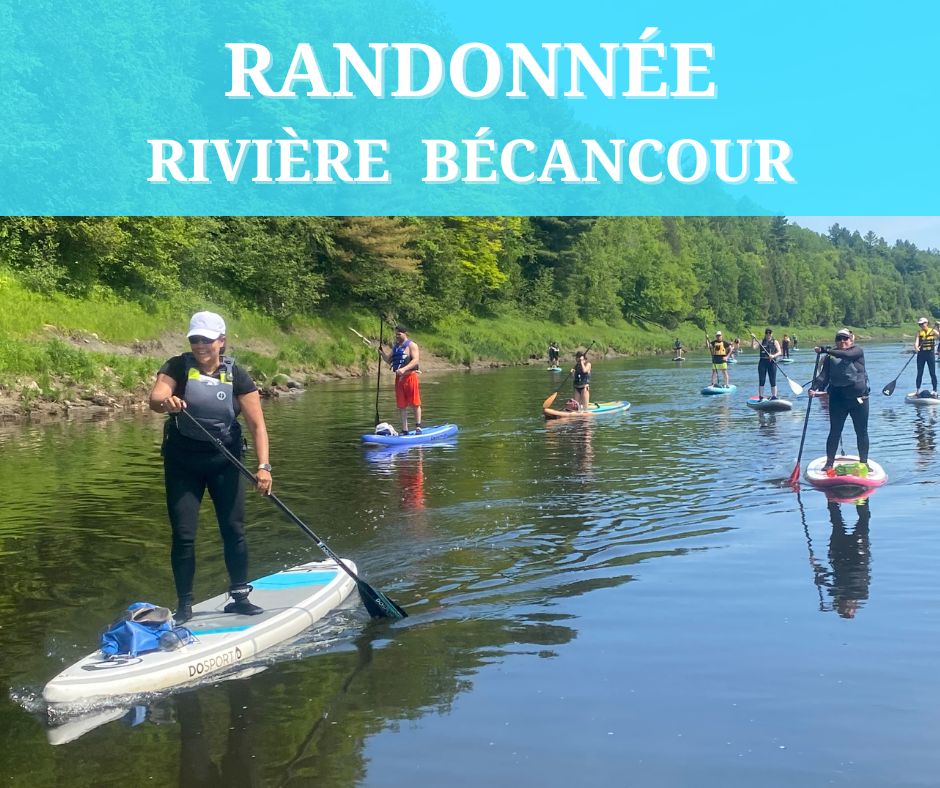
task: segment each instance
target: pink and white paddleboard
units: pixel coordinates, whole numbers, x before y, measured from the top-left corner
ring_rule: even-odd
[[[835,473],[830,475],[822,470],[826,462],[825,456],[814,459],[808,465],[804,474],[804,478],[815,487],[823,489],[841,487],[875,488],[884,485],[888,479],[886,472],[879,464],[870,459],[867,463],[871,470],[864,476],[853,473],[839,473],[839,466],[854,465],[858,463],[859,459],[857,455],[844,455],[836,457],[834,464]]]

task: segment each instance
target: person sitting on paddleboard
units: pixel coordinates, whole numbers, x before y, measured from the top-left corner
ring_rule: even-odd
[[[718,379],[718,372],[721,371],[723,375],[723,384],[726,388],[730,386],[730,379],[728,369],[728,358],[732,349],[731,343],[723,339],[722,331],[716,331],[714,340],[708,342],[707,346],[711,352],[712,358],[711,386],[716,386]]]
[[[167,415],[162,448],[167,505],[172,531],[171,562],[178,600],[174,619],[178,625],[191,618],[195,567],[195,543],[201,499],[207,489],[213,502],[223,544],[232,601],[224,607],[225,612],[250,615],[262,614],[263,610],[249,601],[248,556],[244,523],[244,481],[239,470],[191,420],[178,414],[184,409],[237,458],[243,457],[244,447],[238,415],[243,413],[257,454],[257,490],[265,496],[271,493],[272,481],[268,437],[257,388],[250,375],[225,354],[225,323],[221,316],[210,311],[193,314],[187,335],[192,350],[169,359],[160,369],[149,396],[149,409]]]
[[[560,355],[559,349],[554,341],[551,341],[548,348],[548,355],[549,365],[553,367],[557,365]]]
[[[781,345],[782,353],[782,358],[789,358],[789,354],[791,343],[789,335],[785,333],[783,336]]]
[[[582,410],[588,410],[590,399],[590,383],[592,364],[587,359],[586,351],[577,351],[576,356],[575,365],[572,371],[573,375],[574,398],[579,404]]]
[[[771,328],[766,328],[763,339],[758,343],[753,343],[760,349],[760,356],[758,366],[758,400],[764,400],[763,394],[765,382],[769,377],[771,393],[770,400],[778,400],[778,394],[776,379],[777,369],[773,360],[779,357],[781,353],[780,343],[773,337]]]
[[[676,337],[674,344],[674,348],[675,354],[677,358],[681,358],[683,353],[684,348],[682,343],[680,339]]]
[[[420,355],[418,344],[409,339],[407,331],[402,325],[395,327],[395,343],[388,354],[379,344],[378,351],[384,360],[389,364],[396,374],[395,389],[396,403],[399,410],[403,434],[408,434],[408,407],[413,408],[415,419],[415,434],[422,433],[422,405],[420,396],[418,376]]]
[[[937,397],[937,380],[935,352],[937,345],[938,333],[935,329],[930,327],[927,317],[923,317],[918,320],[919,330],[914,343],[916,355],[917,371],[914,395],[919,395],[926,365],[932,384],[931,397]]]
[[[833,466],[846,418],[851,416],[856,435],[860,463],[867,465],[870,441],[868,432],[869,402],[870,391],[863,350],[854,344],[854,337],[849,330],[842,328],[835,335],[836,347],[815,347],[816,353],[822,356],[822,362],[808,392],[809,396],[816,396],[827,390],[830,422],[830,429],[826,446],[827,459],[822,471],[834,473]]]

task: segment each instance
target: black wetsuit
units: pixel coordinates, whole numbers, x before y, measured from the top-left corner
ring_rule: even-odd
[[[759,343],[760,355],[758,367],[759,381],[759,385],[763,387],[768,377],[771,388],[776,386],[777,367],[771,358],[771,354],[776,352],[776,340],[772,338],[768,339],[766,338]]]
[[[211,442],[188,437],[180,431],[176,421],[185,416],[169,416],[165,427],[163,449],[167,508],[172,530],[171,563],[179,601],[191,600],[195,567],[195,543],[200,505],[206,489],[212,499],[224,548],[224,557],[233,590],[247,585],[247,548],[244,529],[244,480],[239,471]],[[168,360],[158,371],[174,379],[174,396],[184,397],[188,371],[183,355]],[[258,390],[248,373],[233,365],[232,370],[232,390],[235,416],[239,413],[238,396]],[[237,421],[232,422],[227,439],[223,441],[227,449],[239,459],[244,454],[241,428]],[[219,378],[222,367],[209,377]]]
[[[827,464],[831,465],[835,459],[846,418],[851,416],[856,434],[860,462],[867,462],[870,442],[868,431],[869,403],[869,388],[863,350],[856,345],[845,350],[833,348],[826,353],[817,378],[813,381],[812,388],[818,391],[825,388],[829,395],[830,430],[827,440]]]

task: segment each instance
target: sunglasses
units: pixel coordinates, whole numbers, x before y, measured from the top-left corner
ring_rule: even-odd
[[[206,337],[197,335],[189,337],[189,342],[192,344],[210,344],[216,340]]]
[[[848,341],[852,338],[850,337],[840,336],[836,336],[834,341],[839,342]]]

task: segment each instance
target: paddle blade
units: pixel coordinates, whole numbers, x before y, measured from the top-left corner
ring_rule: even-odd
[[[363,603],[372,618],[389,618],[395,620],[399,620],[409,616],[406,611],[381,592],[359,579],[356,585]]]
[[[543,403],[542,407],[545,409],[550,408],[560,392],[555,392],[549,396]]]
[[[887,396],[891,396],[896,388],[897,380],[895,379],[890,382],[884,387],[882,391],[883,395]]]
[[[800,396],[803,392],[803,387],[788,377],[787,376],[787,381],[791,390],[795,396]]]
[[[796,488],[800,487],[799,486],[800,472],[800,466],[799,462],[797,462],[788,480],[789,485]]]

